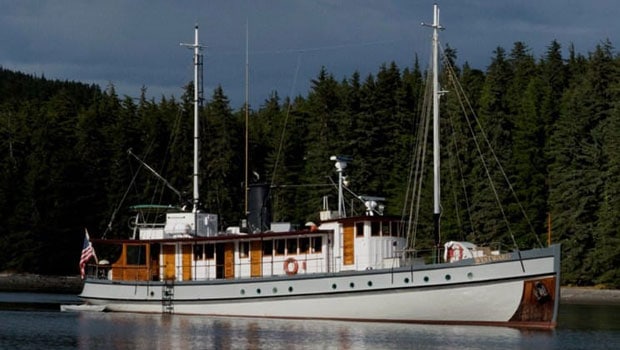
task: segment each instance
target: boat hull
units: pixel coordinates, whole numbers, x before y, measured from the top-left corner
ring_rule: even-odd
[[[500,324],[529,327],[553,328],[556,324],[559,289],[559,246],[491,257],[484,261],[471,259],[449,264],[413,266],[406,268],[267,278],[174,282],[120,282],[104,280],[86,280],[81,297],[90,304],[105,305],[108,311],[155,313],[167,313],[228,316],[347,320],[460,324]]]

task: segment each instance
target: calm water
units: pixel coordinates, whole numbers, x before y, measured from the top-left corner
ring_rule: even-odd
[[[59,313],[59,304],[79,302],[75,296],[25,293],[0,293],[0,349],[248,349],[533,349],[620,349],[620,306],[574,305],[561,305],[559,327],[553,331],[525,331],[500,327],[446,326],[370,323],[354,323],[323,321],[299,321],[232,318],[217,318],[175,315],[152,315],[84,312],[80,313]]]

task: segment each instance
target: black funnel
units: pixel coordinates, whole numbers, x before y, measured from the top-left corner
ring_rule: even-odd
[[[269,192],[270,188],[269,184],[249,184],[248,205],[248,229],[249,233],[256,233],[269,230],[271,223],[271,213],[269,197]]]

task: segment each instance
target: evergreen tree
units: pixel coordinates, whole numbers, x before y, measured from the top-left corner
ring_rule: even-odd
[[[598,215],[604,187],[602,170],[605,165],[601,144],[603,131],[610,114],[612,97],[610,88],[616,77],[611,44],[607,42],[596,47],[595,52],[590,55],[585,72],[580,82],[573,85],[566,93],[563,111],[558,120],[552,139],[551,153],[553,160],[550,166],[550,190],[549,199],[554,220],[554,230],[559,233],[558,238],[563,241],[564,259],[563,269],[565,281],[578,284],[590,284],[595,272],[596,251],[592,251],[600,237],[596,224],[600,224]]]
[[[206,119],[206,133],[202,142],[203,153],[201,167],[204,171],[203,192],[207,194],[203,198],[207,211],[218,214],[220,230],[230,226],[238,226],[241,218],[243,202],[240,198],[243,198],[243,138],[240,133],[241,128],[236,122],[228,101],[221,87],[216,87],[211,100],[207,105],[205,113]]]

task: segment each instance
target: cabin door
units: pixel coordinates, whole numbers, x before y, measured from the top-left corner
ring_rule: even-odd
[[[251,273],[251,277],[262,277],[262,246],[261,241],[256,240],[250,242],[250,255]]]
[[[224,248],[224,257],[225,261],[224,276],[227,279],[234,278],[234,243],[232,242],[228,242],[230,243],[225,243]]]
[[[345,224],[343,228],[343,265],[354,265],[354,226],[351,224]]]
[[[163,245],[162,250],[164,270],[164,280],[176,280],[176,245]]]
[[[182,279],[185,281],[191,280],[192,258],[192,245],[188,244],[184,244],[183,246],[182,244]]]

